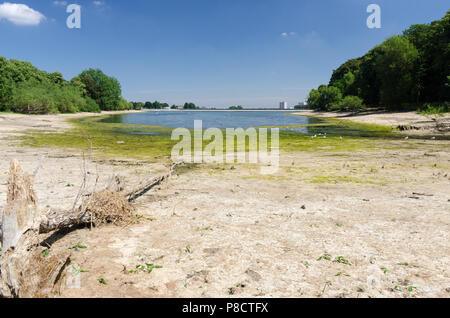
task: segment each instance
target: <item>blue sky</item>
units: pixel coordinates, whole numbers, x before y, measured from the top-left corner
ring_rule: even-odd
[[[135,101],[156,100],[178,104],[188,101],[201,106],[225,107],[235,105],[273,107],[283,100],[293,105],[307,97],[309,90],[329,81],[332,71],[348,59],[360,56],[388,37],[399,33],[412,24],[425,23],[442,18],[449,8],[447,0],[331,0],[327,1],[307,0],[136,0],[66,1],[82,5],[82,29],[69,29],[65,26],[67,17],[65,1],[41,0],[8,0],[13,3],[24,4],[42,15],[38,20],[22,25],[7,18],[0,19],[0,56],[29,61],[38,67],[49,72],[60,71],[67,80],[90,67],[100,68],[109,75],[115,76],[122,84],[124,98]],[[373,2],[381,6],[382,12],[382,29],[368,29],[366,7]]]

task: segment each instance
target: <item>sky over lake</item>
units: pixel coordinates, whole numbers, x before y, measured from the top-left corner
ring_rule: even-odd
[[[122,84],[123,94],[126,99],[134,101],[157,100],[171,104],[193,102],[200,106],[223,107],[242,105],[249,107],[275,107],[284,100],[293,105],[306,98],[309,90],[329,81],[332,71],[348,59],[361,56],[388,37],[400,33],[412,24],[426,23],[442,18],[449,8],[448,1],[393,0],[333,0],[325,1],[303,0],[153,0],[55,1],[50,0],[18,1],[10,0],[9,6],[0,1],[0,18],[1,56],[28,61],[47,72],[60,71],[68,81],[83,70],[92,67],[101,69],[109,75],[115,76]],[[370,29],[366,27],[367,6],[372,3],[380,5],[382,12],[382,29]],[[66,8],[71,2],[81,5],[82,29],[68,29]]]

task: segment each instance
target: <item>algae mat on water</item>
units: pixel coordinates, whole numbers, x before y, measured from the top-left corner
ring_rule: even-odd
[[[107,116],[86,117],[69,120],[73,127],[65,132],[35,131],[29,131],[22,138],[22,145],[37,147],[54,147],[87,151],[91,148],[96,155],[111,157],[145,159],[151,160],[170,156],[172,149],[179,141],[171,139],[172,128],[144,125],[109,123],[103,121]],[[294,127],[280,127],[280,150],[285,151],[311,151],[344,152],[364,150],[368,151],[384,147],[389,147],[389,140],[398,140],[399,136],[389,127],[355,123],[347,120],[325,119],[317,119],[314,123],[300,126],[308,128],[308,134],[303,134],[290,129]],[[203,140],[204,146],[210,142]]]

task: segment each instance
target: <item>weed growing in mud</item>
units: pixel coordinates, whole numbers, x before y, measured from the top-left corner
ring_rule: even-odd
[[[333,262],[338,263],[339,263],[347,265],[352,266],[352,265],[348,259],[346,259],[342,256],[338,256],[338,258],[337,256]]]
[[[101,276],[98,280],[98,281],[100,284],[107,285],[107,284],[106,280],[102,277]]]
[[[136,217],[136,223],[140,223],[138,222],[142,219],[152,222],[157,220],[155,218],[147,217],[144,216],[139,214],[136,214],[135,219]]]
[[[78,264],[72,262],[70,265],[71,265],[72,271],[72,276],[76,276],[81,273],[85,273],[89,272],[87,270],[83,270],[80,268]]]
[[[384,274],[387,274],[388,270],[384,267],[379,268],[382,270]]]
[[[185,252],[191,254],[192,254],[192,250],[190,246],[191,245],[187,245],[185,248]]]
[[[70,249],[74,249],[72,250],[78,251],[80,249],[87,249],[87,246],[85,246],[80,242],[77,243],[77,244],[69,248]]]
[[[401,263],[396,264],[398,265],[408,267],[409,265],[409,263],[405,262]]]
[[[330,261],[331,261],[331,255],[326,253],[324,254],[317,259],[317,261],[325,260]]]
[[[50,249],[46,249],[41,253],[43,257],[48,257],[50,253]]]
[[[418,287],[412,286],[408,286],[407,288],[406,286],[406,290],[409,292],[412,292],[418,289],[416,288]],[[401,292],[403,291],[403,287],[398,285],[394,286],[393,290],[399,291]]]
[[[350,277],[350,275],[348,273],[344,272],[339,272],[334,276],[343,276]]]
[[[210,226],[208,226],[204,228],[197,228],[196,230],[197,232],[202,231],[213,231],[213,228]]]
[[[141,271],[142,272],[146,272],[147,274],[151,274],[154,269],[160,269],[164,267],[162,266],[146,263],[144,264],[146,265],[136,265],[135,270],[130,270],[129,273],[136,273]]]

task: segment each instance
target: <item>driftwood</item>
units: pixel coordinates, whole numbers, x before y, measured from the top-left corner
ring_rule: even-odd
[[[58,230],[65,230],[77,225],[113,222],[132,216],[134,209],[132,203],[137,199],[170,177],[176,166],[172,166],[167,174],[143,183],[130,191],[125,191],[120,178],[114,176],[113,183],[107,189],[84,196],[85,198],[76,209],[77,203],[83,195],[82,191],[86,182],[86,173],[83,183],[72,210],[65,211],[53,209],[40,213],[37,207],[37,198],[33,188],[33,178],[23,171],[15,160],[11,164],[8,182],[8,191],[7,204],[3,210],[1,228],[2,253],[0,257],[0,297],[45,297],[56,295],[60,292],[67,277],[67,268],[71,263],[71,251],[67,250],[53,253],[47,257],[42,254],[45,248],[40,245],[39,235]]]
[[[70,262],[70,252],[63,252],[48,258],[41,257],[42,249],[38,243],[39,226],[41,218],[37,206],[37,201],[30,176],[22,171],[19,164],[14,160],[11,164],[8,182],[8,190],[7,203],[2,216],[2,255],[0,259],[0,296],[7,297],[44,297],[56,291],[64,276],[64,269]]]
[[[44,213],[41,219],[39,233],[48,233],[52,231],[68,228],[79,225],[96,223],[100,221],[114,222],[114,218],[120,216],[126,216],[127,211],[132,213],[132,206],[126,203],[133,203],[139,198],[154,188],[170,178],[176,165],[173,165],[167,174],[155,178],[145,182],[129,191],[125,192],[120,178],[115,177],[114,186],[110,186],[111,190],[107,189],[94,194],[90,194],[83,204],[82,204],[74,211],[64,211],[51,209]],[[104,209],[105,205],[109,205],[109,215],[105,215],[106,213],[100,210]]]

